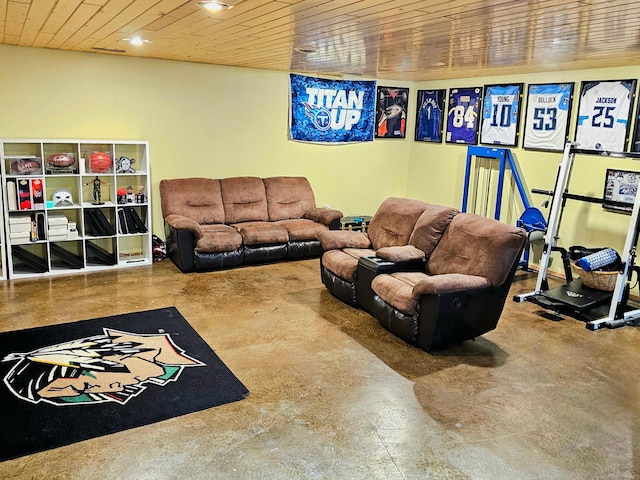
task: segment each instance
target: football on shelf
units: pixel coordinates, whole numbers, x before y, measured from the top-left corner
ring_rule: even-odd
[[[40,162],[34,159],[19,159],[11,163],[10,167],[10,171],[12,174],[27,175],[34,173],[40,173],[41,167]]]
[[[108,153],[104,152],[93,152],[90,156],[90,168],[92,172],[99,173],[103,173],[107,172],[111,169],[112,163],[111,157]]]
[[[50,166],[57,167],[63,167],[61,168],[72,166],[75,162],[75,155],[72,153],[58,153],[52,155],[47,158],[47,162]]]

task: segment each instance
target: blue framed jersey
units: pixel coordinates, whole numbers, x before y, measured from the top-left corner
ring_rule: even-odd
[[[523,147],[531,149],[562,151],[567,141],[574,83],[565,83],[561,84],[547,84],[529,85]]]
[[[417,98],[417,113],[416,122],[415,141],[434,142],[442,142],[443,121],[445,105],[446,89],[429,91],[427,90],[419,90]]]
[[[513,85],[490,85],[485,87],[485,92],[483,104],[482,122],[480,142],[485,144],[498,145],[517,146],[517,141],[520,112],[520,103],[523,86],[523,84],[515,84]]]
[[[604,81],[582,82],[578,112],[575,140],[579,148],[588,150],[621,152],[625,150],[629,133],[631,109],[635,92],[636,80],[618,80],[616,81]]]
[[[447,118],[447,124],[446,143],[472,144],[477,144],[478,125],[479,113],[482,96],[482,87],[472,87],[470,88],[455,88],[450,90]]]

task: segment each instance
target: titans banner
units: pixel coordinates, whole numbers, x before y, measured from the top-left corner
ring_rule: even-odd
[[[373,141],[375,118],[376,81],[355,81],[323,79],[291,74],[290,79],[290,139],[300,141],[326,143],[368,142]]]

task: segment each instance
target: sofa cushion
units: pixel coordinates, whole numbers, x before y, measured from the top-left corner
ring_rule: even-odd
[[[409,240],[410,244],[415,246],[424,252],[426,257],[429,257],[437,245],[446,229],[452,220],[460,211],[455,208],[436,205],[428,205],[424,212],[420,216],[416,222],[413,231]]]
[[[160,183],[161,207],[163,218],[172,214],[176,214],[193,219],[199,224],[225,223],[225,213],[221,193],[220,183],[218,179],[198,178],[184,178],[182,179],[163,179]]]
[[[267,245],[281,243],[287,243],[289,239],[287,230],[281,226],[273,222],[267,222],[256,221],[250,222],[236,223],[232,225],[242,237],[244,245]]]
[[[339,277],[350,282],[355,282],[359,258],[365,256],[375,256],[375,251],[368,249],[346,249],[342,250],[330,250],[325,252],[322,256],[321,262],[324,267]]]
[[[201,235],[197,241],[195,247],[195,251],[200,253],[229,252],[237,250],[242,244],[242,237],[235,228],[221,224],[214,225],[202,225],[200,229]]]
[[[261,178],[255,177],[231,177],[220,180],[221,194],[225,212],[225,223],[230,224],[254,221],[268,221],[267,205],[264,184]]]
[[[375,277],[371,283],[371,287],[374,293],[387,303],[406,315],[411,316],[417,314],[417,307],[419,300],[419,295],[414,295],[413,290],[413,286],[428,276],[421,272],[397,272],[390,274],[382,274]]]
[[[404,245],[408,244],[412,231],[417,220],[427,207],[427,203],[417,200],[403,198],[391,197],[383,201],[383,202],[375,213],[370,222],[367,232],[374,250],[384,247],[391,246]]]
[[[305,219],[291,219],[289,220],[282,220],[274,222],[276,224],[286,229],[289,237],[289,241],[307,241],[311,240],[316,241],[319,234],[323,231],[328,231],[328,226]]]
[[[505,281],[526,238],[526,234],[524,230],[493,219],[470,213],[461,213],[454,217],[432,254],[427,265],[428,271],[433,274],[459,273],[484,277],[488,278],[492,285],[500,285]]]
[[[314,194],[310,184],[305,177],[271,177],[263,179],[266,195],[268,213],[268,217],[270,221],[301,218],[307,212],[316,207]]]

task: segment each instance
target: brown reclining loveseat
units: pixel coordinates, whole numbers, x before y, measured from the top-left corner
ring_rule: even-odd
[[[359,249],[343,248],[348,243],[344,237],[341,241],[337,232],[322,232],[319,237],[325,252],[321,258],[321,270],[325,286],[337,297],[351,305],[361,307],[370,312],[385,328],[411,344],[430,351],[479,336],[495,328],[502,312],[508,291],[519,262],[526,235],[524,230],[495,220],[468,213],[460,213],[457,209],[402,199],[386,199],[381,208],[389,201],[396,211],[406,208],[405,214],[417,206],[423,210],[414,221],[412,215],[396,216],[388,223],[380,223],[379,228],[393,232],[402,231],[403,235],[392,234],[396,239],[395,245],[378,248]],[[352,235],[350,246],[354,246],[358,237]],[[397,222],[403,217],[406,223],[400,228]],[[361,245],[365,245],[364,234],[360,234]],[[407,235],[407,224],[412,226]]]

